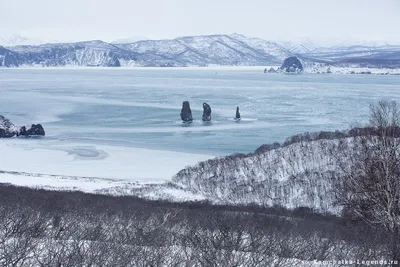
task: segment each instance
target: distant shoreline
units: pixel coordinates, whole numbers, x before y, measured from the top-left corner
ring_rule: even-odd
[[[53,66],[48,67],[36,66],[31,66],[9,67],[0,67],[0,69],[82,69],[86,70],[91,69],[110,69],[115,70],[122,69],[127,70],[131,69],[133,70],[138,69],[149,70],[154,69],[161,70],[159,69],[172,70],[229,70],[246,70],[246,69],[250,70],[254,70],[258,69],[262,71],[266,68],[271,68],[269,67],[278,68],[281,66],[273,66],[268,66],[210,66],[202,67],[198,66],[176,67],[164,67],[148,66],[150,67],[142,66],[124,66],[118,67],[88,66],[61,66],[57,67]]]
[[[239,70],[246,71],[250,71],[259,70],[263,74],[264,69],[268,69],[272,68],[277,69],[281,67],[277,65],[269,65],[267,66],[213,66],[201,67],[197,66],[177,67],[155,67],[133,66],[110,67],[96,66],[65,66],[55,67],[31,66],[9,67],[0,67],[0,71],[7,70],[168,70],[166,71],[174,70],[207,71]],[[387,68],[350,67],[344,67],[324,66],[326,67],[313,67],[304,69],[304,74],[347,74],[352,75],[352,74],[369,75],[400,75],[400,68],[391,69]],[[278,73],[264,73],[267,75],[280,74]],[[329,67],[331,73],[327,72],[327,67]]]

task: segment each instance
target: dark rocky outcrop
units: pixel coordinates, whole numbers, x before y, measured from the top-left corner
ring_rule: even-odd
[[[298,74],[303,72],[303,67],[301,62],[297,57],[293,56],[285,59],[283,64],[280,68],[280,69],[283,73]]]
[[[202,120],[205,122],[210,122],[211,120],[211,108],[208,104],[204,102],[203,105],[203,111]]]
[[[236,111],[235,119],[238,120],[240,119],[240,115],[239,108],[238,105]]]
[[[44,136],[45,134],[44,128],[43,128],[41,124],[32,124],[30,128],[26,129],[26,127],[24,126],[21,127],[19,132],[18,135],[25,136],[34,136],[32,135]]]
[[[4,117],[4,116],[0,115],[0,138],[8,138],[16,136],[44,136],[45,134],[44,128],[43,128],[41,124],[33,124],[28,128],[24,127],[26,126],[19,127],[15,125],[9,120]]]
[[[14,124],[4,117],[5,116],[0,115],[0,138],[12,137],[15,135],[16,135],[18,129],[17,128]]]
[[[180,115],[183,122],[189,122],[189,123],[193,121],[192,113],[190,107],[190,105],[188,101],[184,101],[182,104],[182,107]]]
[[[277,72],[272,66],[268,71],[268,73],[277,73]]]

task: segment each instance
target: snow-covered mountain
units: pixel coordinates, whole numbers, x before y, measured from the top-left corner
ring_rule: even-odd
[[[315,56],[325,58],[332,58],[330,59],[341,58],[356,57],[381,56],[388,53],[399,52],[400,50],[400,45],[383,45],[377,46],[355,45],[350,45],[348,46],[343,46],[321,47],[317,48],[312,51],[304,53],[303,54]]]
[[[225,35],[188,36],[167,40],[144,40],[132,42],[128,40],[122,40],[114,43],[108,43],[101,41],[91,41],[72,43],[56,43],[36,45],[0,46],[0,66],[12,67],[25,66],[105,66],[109,67],[130,66],[154,66],[158,67],[169,66],[210,66],[214,65],[231,66],[258,66],[281,65],[285,58],[295,55],[305,63],[323,63],[335,66],[348,66],[390,68],[400,67],[400,45],[385,45],[373,46],[368,44],[321,47],[306,39],[299,43],[291,42],[275,42],[262,39],[248,37],[238,34]],[[14,43],[18,43],[17,39]]]
[[[0,48],[0,59],[3,58],[3,63],[0,62],[0,66],[14,67],[23,66],[102,66],[117,67],[121,66],[120,59],[125,62],[136,61],[136,56],[134,52],[126,51],[113,45],[102,41],[86,41],[88,42],[83,42],[64,44],[65,43],[53,44],[45,44],[37,46],[16,46],[4,48]]]
[[[112,44],[100,41],[94,41],[74,43],[47,44],[36,46],[12,46],[0,49],[1,66],[76,66],[196,66],[221,65],[261,65],[280,64],[287,57],[291,55],[286,49],[275,43],[255,38],[248,38],[241,35],[211,35],[207,36],[200,36],[182,37],[171,40],[145,40],[132,43]]]
[[[302,53],[301,57],[305,59],[313,59],[310,61],[329,63],[336,66],[350,66],[350,65],[359,67],[398,68],[400,67],[400,45],[384,45],[386,44],[373,45],[366,43],[365,44],[347,45],[341,45],[326,47],[318,47],[311,51]]]
[[[140,65],[175,66],[197,66],[220,65],[257,65],[280,64],[284,58],[290,55],[284,48],[275,43],[269,42],[261,39],[257,39],[247,38],[241,35],[210,35],[206,36],[197,36],[181,37],[171,40],[161,40],[155,41],[153,40],[141,41],[130,44],[117,45],[117,46],[138,54],[138,60]]]
[[[361,67],[384,68],[400,68],[400,45],[389,44],[383,41],[336,40],[338,39],[326,40],[323,42],[314,42],[308,38],[304,38],[297,41],[277,41],[275,42],[284,47],[289,51],[308,63],[326,63],[332,66],[343,67]]]

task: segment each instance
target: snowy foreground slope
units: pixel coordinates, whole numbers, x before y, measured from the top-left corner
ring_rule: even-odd
[[[166,199],[175,201],[198,200],[208,200],[214,203],[245,204],[254,203],[265,205],[281,205],[288,208],[309,207],[323,211],[338,212],[340,208],[333,205],[333,186],[342,173],[338,170],[338,157],[339,149],[343,150],[342,142],[347,142],[348,138],[330,140],[304,141],[280,147],[264,147],[255,153],[239,154],[211,159],[207,156],[168,152],[133,149],[98,148],[78,147],[74,148],[52,147],[37,149],[30,148],[25,144],[19,147],[20,151],[15,153],[16,145],[0,143],[2,152],[15,155],[14,158],[4,158],[0,164],[0,182],[26,186],[60,190],[81,190],[87,192],[116,195],[134,195],[151,199]],[[94,159],[89,158],[91,153],[96,154]],[[185,164],[190,166],[179,171]],[[22,161],[15,160],[18,156]],[[28,159],[36,156],[35,160]],[[339,160],[346,160],[343,156]],[[157,161],[158,156],[161,160]]]
[[[203,195],[207,199],[235,204],[244,204],[255,203],[263,205],[281,205],[288,208],[303,207],[309,207],[324,211],[337,211],[333,204],[333,193],[332,188],[339,174],[337,166],[338,162],[335,158],[335,151],[338,147],[338,140],[319,140],[317,141],[295,143],[284,147],[246,155],[237,154],[201,162],[194,166],[182,170],[173,177],[173,181],[194,193]]]

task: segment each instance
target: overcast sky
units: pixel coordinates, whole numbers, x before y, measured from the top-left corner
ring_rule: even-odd
[[[0,0],[1,19],[0,28],[0,37],[6,37],[15,34],[46,40],[73,41],[95,39],[109,41],[136,36],[142,36],[152,39],[166,39],[186,35],[224,34],[239,33],[249,36],[273,40],[298,40],[302,38],[309,38],[314,41],[335,40],[376,40],[400,44],[400,0],[262,0],[103,0]]]

